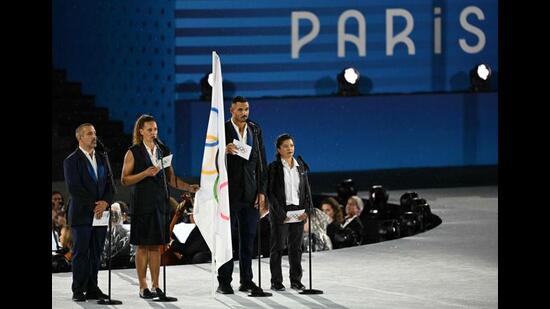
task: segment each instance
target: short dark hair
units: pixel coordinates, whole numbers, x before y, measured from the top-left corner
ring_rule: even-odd
[[[291,140],[294,142],[294,138],[289,134],[288,133],[284,133],[278,136],[275,144],[277,149],[281,146],[283,142],[290,139]],[[280,159],[280,155],[276,150],[276,154],[275,154],[278,159]]]
[[[245,97],[241,96],[237,96],[233,98],[232,103],[233,104],[240,102],[245,103],[243,102],[248,102],[248,101]]]

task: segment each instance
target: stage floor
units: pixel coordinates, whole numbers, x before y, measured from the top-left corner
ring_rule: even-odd
[[[301,295],[291,289],[288,277],[288,258],[283,258],[284,285],[288,288],[283,292],[270,291],[269,258],[261,259],[261,285],[264,290],[273,293],[273,297],[253,298],[238,290],[239,269],[236,261],[232,285],[235,291],[234,295],[211,294],[211,264],[167,266],[167,295],[177,297],[177,302],[159,303],[139,298],[137,281],[135,269],[112,270],[112,298],[123,301],[122,305],[106,307],[133,308],[339,308],[498,308],[498,187],[468,187],[468,188],[416,189],[420,196],[427,199],[433,212],[443,220],[442,224],[431,230],[417,235],[396,240],[343,249],[313,253],[313,288],[323,290],[323,295]],[[91,301],[76,303],[71,300],[71,273],[52,274],[52,308],[106,308]],[[304,273],[302,282],[309,288],[308,254],[304,252],[302,262]],[[108,294],[108,271],[99,271],[100,288]],[[398,203],[399,197],[406,190],[390,191],[390,201]],[[257,284],[258,259],[253,261],[254,280]],[[361,197],[366,197],[367,192],[360,192]]]

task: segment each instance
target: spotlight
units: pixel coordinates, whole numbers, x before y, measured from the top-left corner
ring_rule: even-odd
[[[345,69],[337,75],[338,87],[339,87],[338,94],[342,96],[356,96],[360,95],[358,85],[360,79],[360,75],[358,70],[350,67]]]
[[[389,195],[384,187],[380,185],[373,185],[369,190],[369,204],[370,202],[371,209],[375,209],[377,210],[384,216],[388,215],[387,213],[388,209],[387,207],[387,203],[389,196]]]
[[[201,93],[200,99],[206,101],[210,101],[211,99],[212,94],[213,78],[213,74],[211,73],[207,73],[202,77],[200,81]]]
[[[337,187],[337,197],[339,201],[340,204],[345,205],[350,196],[357,195],[357,191],[355,187],[354,186],[354,181],[351,179],[346,179],[341,182]]]
[[[489,65],[483,63],[475,66],[470,72],[470,76],[471,90],[475,92],[490,91],[490,82],[492,75],[492,71]]]

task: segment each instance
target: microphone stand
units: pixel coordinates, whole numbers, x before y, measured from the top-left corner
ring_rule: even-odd
[[[252,289],[250,294],[247,296],[252,297],[267,297],[272,296],[272,293],[264,292],[261,286],[261,223],[261,218],[259,200],[258,201],[258,213],[257,234],[257,238],[258,242],[257,246],[258,256],[258,285],[259,289],[257,290]],[[259,141],[257,129],[255,125],[249,125],[252,129],[253,134],[254,138],[254,142],[257,147],[256,148],[258,159],[256,166],[256,178],[257,192],[257,196],[259,195],[260,187],[260,178],[263,173],[263,167]],[[250,124],[250,122],[247,123]]]
[[[311,213],[313,209],[312,200],[311,190],[308,178],[308,174],[309,168],[299,155],[300,164],[304,165],[305,183],[309,197],[309,201],[308,205],[309,209],[308,216],[308,226],[309,258],[309,289],[305,289],[299,292],[299,294],[323,294],[323,291],[321,290],[312,289],[312,266],[311,259],[312,245],[311,228],[312,222],[311,217]]]
[[[163,243],[165,239],[165,227],[167,220],[166,218],[168,215],[167,203],[169,202],[169,193],[167,183],[166,176],[163,163],[163,153],[159,144],[155,141],[158,151],[158,156],[160,160],[163,181],[165,192],[165,198],[166,200],[163,207],[164,209],[164,215],[162,221],[161,232]],[[161,252],[161,262],[163,265],[163,281],[164,295],[155,297],[152,301],[163,302],[172,302],[177,301],[177,298],[173,297],[166,296],[166,265],[163,252]],[[162,245],[164,250],[164,243],[163,245]]]
[[[97,304],[104,305],[118,305],[123,303],[119,300],[115,300],[111,298],[111,264],[112,242],[112,231],[111,208],[109,204],[108,234],[109,235],[108,246],[108,255],[107,253],[108,261],[108,299],[101,299],[97,300]],[[96,138],[98,142],[103,149],[103,155],[106,161],[108,176],[109,176],[114,193],[115,194],[117,193],[117,189],[114,180],[114,178],[108,155],[109,148],[108,150],[99,138]]]

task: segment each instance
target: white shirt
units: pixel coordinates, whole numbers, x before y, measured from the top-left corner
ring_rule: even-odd
[[[158,166],[159,162],[157,150],[158,152],[158,150],[155,144],[154,144],[152,149],[151,149],[144,143],[143,143],[145,147],[153,165]]]
[[[248,129],[247,131],[247,126],[246,121],[244,127],[244,133],[242,137],[240,134],[240,132],[238,126],[234,123],[232,118],[231,117],[231,122],[235,130],[236,131],[239,138],[239,141],[245,144],[247,144],[247,135]]]
[[[86,157],[92,165],[96,178],[98,177],[97,168],[97,162],[95,156],[95,151],[93,148],[91,155],[80,146],[79,145],[80,150],[84,153]]]
[[[299,189],[300,181],[299,172],[297,168],[298,162],[292,157],[293,163],[293,168],[290,167],[286,160],[281,159],[283,167],[284,177],[285,191],[286,205],[299,205]]]

